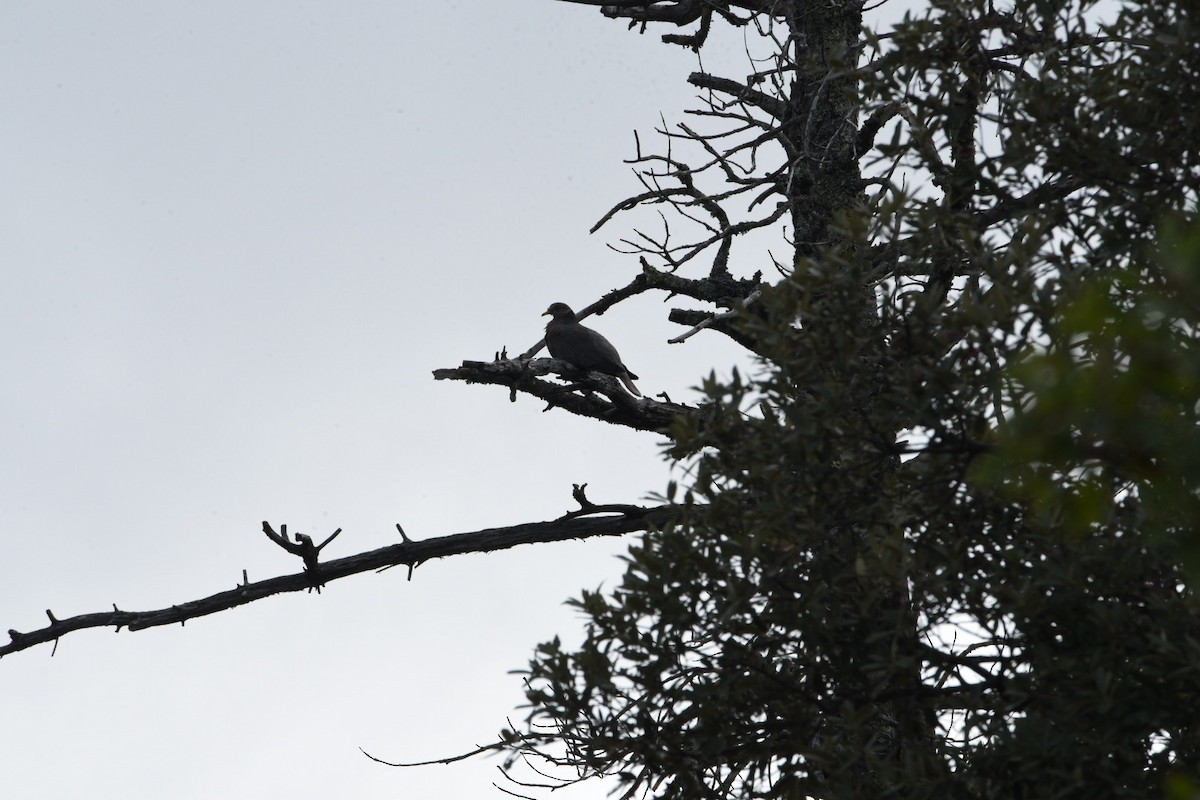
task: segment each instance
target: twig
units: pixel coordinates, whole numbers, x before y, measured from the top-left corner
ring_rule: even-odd
[[[741,308],[718,314],[713,314],[681,335],[668,340],[669,344],[681,343],[692,336],[715,323],[736,318],[744,308],[752,303],[761,296],[762,290],[757,289],[745,298]]]

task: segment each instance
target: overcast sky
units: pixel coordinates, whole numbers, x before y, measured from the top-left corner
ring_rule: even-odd
[[[622,160],[633,154],[633,136],[693,105],[686,81],[696,57],[582,7],[552,2],[5,2],[0,5],[0,368],[0,630],[43,627],[47,607],[60,618],[112,608],[146,611],[234,587],[299,568],[260,533],[262,519],[321,538],[342,527],[329,559],[393,543],[398,521],[414,539],[557,517],[571,508],[571,483],[587,482],[594,502],[641,502],[671,478],[655,436],[579,419],[499,388],[432,381],[431,370],[528,348],[540,335],[550,301],[583,306],[636,275],[637,261],[606,248],[629,228],[587,232],[612,204],[639,189]],[[86,631],[0,661],[0,785],[5,798],[495,798],[496,759],[420,769],[392,770],[366,760],[358,747],[389,760],[437,759],[492,740],[524,699],[518,675],[536,644],[557,634],[575,641],[581,626],[563,600],[620,577],[620,539],[538,546],[425,564],[408,583],[402,569],[335,582],[320,595],[284,595],[174,628],[136,632]],[[685,400],[709,368],[725,373],[741,356],[727,341],[703,333],[677,346],[660,297],[640,297],[593,321],[618,347],[645,392]],[[704,63],[738,62],[740,34],[717,40]],[[600,786],[567,797],[604,797]]]

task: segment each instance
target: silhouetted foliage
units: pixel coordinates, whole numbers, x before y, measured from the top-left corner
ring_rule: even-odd
[[[702,299],[730,312],[710,325],[754,353],[753,372],[703,381],[704,404],[671,425],[669,452],[688,476],[664,497],[682,506],[682,520],[640,537],[620,586],[575,600],[588,625],[582,648],[543,643],[529,665],[526,727],[505,733],[512,761],[530,758],[553,774],[547,785],[615,775],[625,796],[676,798],[978,798],[1195,796],[1200,750],[1200,610],[1185,567],[1197,560],[1200,261],[1196,8],[1185,2],[1096,3],[1083,0],[937,0],[886,30],[874,30],[860,3],[792,0],[703,3],[606,4],[607,16],[677,24],[663,39],[699,49],[733,30],[755,59],[743,80],[696,72],[688,80],[703,91],[698,118],[668,129],[666,154],[638,153],[644,192],[617,206],[611,216],[647,205],[668,206],[666,233],[638,231],[624,242],[651,269],[683,275],[704,259],[697,287],[724,281],[730,293]],[[707,314],[681,308],[671,318],[692,326]]]

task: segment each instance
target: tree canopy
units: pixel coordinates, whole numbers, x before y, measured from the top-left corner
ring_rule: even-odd
[[[1195,592],[1200,365],[1196,350],[1200,250],[1196,23],[1194,6],[1180,2],[1101,3],[1084,0],[937,0],[884,28],[857,2],[603,3],[603,12],[643,31],[665,23],[664,42],[701,51],[722,35],[743,36],[748,70],[740,77],[693,72],[701,106],[660,129],[665,146],[635,154],[642,188],[601,221],[646,207],[663,212],[658,229],[637,222],[622,247],[641,258],[642,274],[600,306],[655,289],[715,307],[674,309],[671,320],[733,338],[755,356],[753,371],[703,381],[704,403],[672,416],[667,453],[688,475],[663,494],[684,513],[632,546],[623,582],[610,592],[585,592],[575,601],[588,626],[582,647],[542,644],[527,669],[529,708],[525,726],[503,732],[511,756],[543,765],[550,786],[608,775],[628,797],[1193,797],[1200,754],[1200,617]]]

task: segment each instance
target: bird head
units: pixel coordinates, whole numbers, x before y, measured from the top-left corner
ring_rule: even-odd
[[[571,321],[575,321],[575,314],[571,308],[566,304],[561,302],[555,302],[549,306],[542,316],[551,316],[554,320]]]

